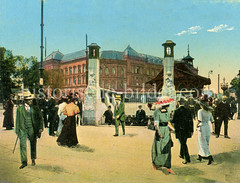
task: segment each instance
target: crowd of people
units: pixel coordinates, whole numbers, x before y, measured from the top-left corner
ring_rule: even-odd
[[[155,169],[160,169],[165,166],[170,174],[175,174],[171,169],[171,150],[173,143],[170,131],[174,131],[176,137],[179,141],[180,145],[180,150],[179,157],[183,159],[183,164],[187,164],[191,162],[187,144],[187,139],[192,137],[194,130],[194,120],[197,121],[196,126],[198,137],[198,156],[197,160],[208,159],[208,166],[214,161],[209,149],[211,130],[210,124],[212,124],[212,133],[219,139],[222,124],[224,121],[224,138],[229,139],[228,130],[228,120],[232,119],[237,110],[235,99],[222,96],[221,100],[211,98],[205,95],[198,99],[191,97],[187,98],[181,98],[178,102],[174,111],[169,111],[169,106],[176,101],[162,96],[154,105],[154,126],[155,134],[152,149],[152,164]],[[22,105],[18,106],[16,113],[15,132],[20,142],[21,168],[27,167],[26,144],[27,139],[29,139],[32,164],[34,167],[36,158],[37,138],[41,138],[41,134],[44,128],[48,128],[48,135],[58,137],[56,143],[61,146],[74,147],[78,144],[76,125],[80,125],[83,123],[82,116],[82,101],[78,93],[74,93],[62,98],[57,102],[54,97],[44,98],[38,100],[31,97],[25,97]],[[105,119],[105,123],[111,125],[113,122],[115,126],[115,132],[114,137],[119,136],[119,126],[122,125],[122,134],[125,135],[125,121],[126,119],[124,101],[123,103],[120,95],[116,95],[113,112],[110,105],[104,113]],[[10,99],[3,108],[5,108],[3,125],[8,131],[14,127],[13,118],[13,103]],[[139,104],[136,114],[136,118],[141,124],[146,118],[146,113]]]
[[[228,130],[228,120],[233,118],[234,115],[237,111],[236,103],[233,97],[222,96],[221,100],[211,98],[204,94],[200,99],[194,99],[193,97],[185,98],[182,97],[178,102],[177,106],[175,111],[169,111],[169,107],[173,101],[169,100],[171,99],[162,98],[157,102],[155,104],[154,118],[155,134],[154,141],[152,147],[152,161],[154,169],[159,169],[162,167],[166,167],[169,173],[174,174],[174,173],[171,169],[171,147],[173,147],[170,132],[173,128],[172,127],[173,124],[176,138],[179,140],[180,146],[180,150],[179,157],[184,159],[183,164],[187,164],[191,162],[187,144],[187,139],[192,137],[194,130],[194,120],[198,120],[196,125],[198,136],[198,156],[197,160],[202,161],[202,159],[208,159],[208,166],[214,161],[209,149],[211,130],[211,123],[212,125],[212,134],[219,138],[222,124],[224,121],[224,138],[229,139]]]

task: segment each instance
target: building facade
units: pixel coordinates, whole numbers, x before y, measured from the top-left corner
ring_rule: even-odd
[[[144,54],[139,53],[129,46],[123,51],[100,51],[100,66],[99,70],[100,76],[100,87],[109,90],[113,90],[117,92],[132,91],[137,91],[148,90],[153,87],[149,84],[144,84],[148,81],[156,77],[162,69],[162,58],[152,56]],[[56,51],[47,56],[43,63],[44,70],[49,70],[58,69],[62,73],[64,82],[63,89],[66,88],[71,89],[76,91],[83,90],[87,87],[87,75],[88,67],[86,54],[86,50],[83,50],[63,55],[60,51]]]

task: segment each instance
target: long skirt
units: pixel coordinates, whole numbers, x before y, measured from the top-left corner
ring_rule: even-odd
[[[207,125],[201,126],[197,128],[198,130],[198,148],[199,152],[198,154],[204,157],[208,157],[210,155],[209,146],[210,135],[211,131],[210,132],[210,127],[207,123]]]
[[[159,138],[159,137],[156,131],[152,147],[152,162],[155,167],[158,168],[162,167],[171,168],[171,152],[172,142],[168,126],[160,126],[159,128],[161,133],[163,136],[163,138]]]
[[[74,146],[75,146],[79,143],[78,142],[76,131],[76,127],[75,116],[69,116],[65,119],[61,134],[59,136],[57,140],[57,141],[59,144],[60,145],[65,145],[69,147]]]
[[[13,116],[13,108],[9,110],[6,110],[4,114],[3,127],[6,127],[6,130],[10,130],[14,127]]]

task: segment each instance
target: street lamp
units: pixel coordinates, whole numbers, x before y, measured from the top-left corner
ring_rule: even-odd
[[[213,74],[213,70],[210,70],[208,73],[208,78],[210,78],[210,74]],[[210,85],[208,85],[208,91],[209,93],[209,89]]]
[[[43,42],[43,25],[44,27],[43,20],[43,1],[45,0],[41,0],[41,25],[40,23],[41,29],[41,47],[40,45],[41,51],[41,56],[40,69],[39,67],[40,73],[40,78],[39,85],[40,83],[40,88],[43,88],[43,69],[44,71],[43,66],[43,47],[44,49]]]
[[[227,95],[226,90],[227,92],[228,87],[228,83],[225,82],[225,76],[223,79],[223,83],[221,83],[221,88],[223,91],[223,95]]]

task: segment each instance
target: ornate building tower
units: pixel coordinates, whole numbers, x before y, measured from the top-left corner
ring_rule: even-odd
[[[164,72],[163,77],[164,75],[163,81],[162,94],[163,96],[167,96],[171,98],[175,98],[176,97],[176,93],[174,83],[174,47],[176,44],[170,40],[167,40],[166,43],[162,44],[163,47],[164,45],[164,57],[163,62]]]
[[[84,104],[83,123],[86,125],[97,125],[100,123],[100,119],[98,114],[97,113],[97,108],[101,101],[99,83],[99,52],[100,48],[96,43],[92,43],[89,47],[89,51],[88,70],[88,85],[85,91],[84,100]]]

